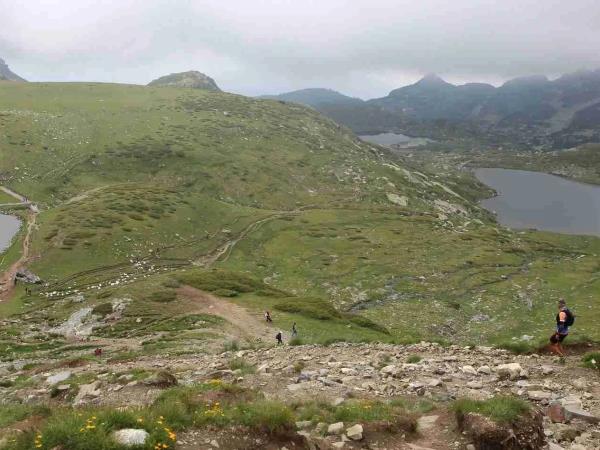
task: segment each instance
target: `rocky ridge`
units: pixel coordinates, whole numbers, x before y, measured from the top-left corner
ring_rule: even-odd
[[[26,80],[22,78],[10,70],[10,69],[6,63],[1,57],[0,59],[0,80],[15,81],[25,82]]]
[[[214,80],[210,77],[198,71],[186,71],[188,72],[175,73],[161,77],[150,82],[148,86],[176,87],[181,88],[185,88],[202,89],[212,91],[221,91]]]

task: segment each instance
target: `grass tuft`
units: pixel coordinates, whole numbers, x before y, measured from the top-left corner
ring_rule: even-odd
[[[585,354],[582,359],[584,367],[590,368],[591,369],[595,369],[600,371],[600,352],[591,352],[586,354]]]
[[[496,422],[503,423],[511,423],[530,410],[530,405],[526,402],[517,398],[509,396],[497,396],[487,400],[480,401],[469,399],[460,399],[454,402],[453,409],[458,416],[463,416],[469,413],[475,413],[483,415],[491,419]]]

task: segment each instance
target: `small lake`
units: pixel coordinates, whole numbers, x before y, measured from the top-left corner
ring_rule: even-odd
[[[480,202],[485,208],[496,213],[498,221],[502,224],[512,228],[523,229],[533,228],[543,230],[571,234],[594,235],[600,236],[600,186],[590,185],[543,173],[517,170],[490,168],[475,169],[475,176],[482,182],[497,191],[497,196]]]
[[[20,227],[20,221],[16,217],[7,215],[0,214],[0,253],[7,249]]]
[[[433,142],[432,140],[425,138],[416,138],[400,134],[387,132],[389,133],[382,133],[374,135],[360,135],[359,138],[366,142],[384,146],[398,146],[401,148],[409,148],[416,147],[427,144],[429,142]]]

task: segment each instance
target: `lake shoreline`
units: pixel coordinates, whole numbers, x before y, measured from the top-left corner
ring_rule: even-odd
[[[494,192],[493,196],[480,200],[479,205],[494,214],[498,223],[513,229],[545,231],[564,234],[600,237],[600,186],[573,180],[568,178],[542,172],[519,169],[492,168],[491,167],[471,169],[472,174],[483,184]]]

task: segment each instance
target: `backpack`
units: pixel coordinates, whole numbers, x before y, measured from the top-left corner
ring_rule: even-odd
[[[575,320],[575,315],[568,309],[566,309],[565,312],[567,316],[566,318],[565,325],[568,327],[572,326],[574,324]]]

